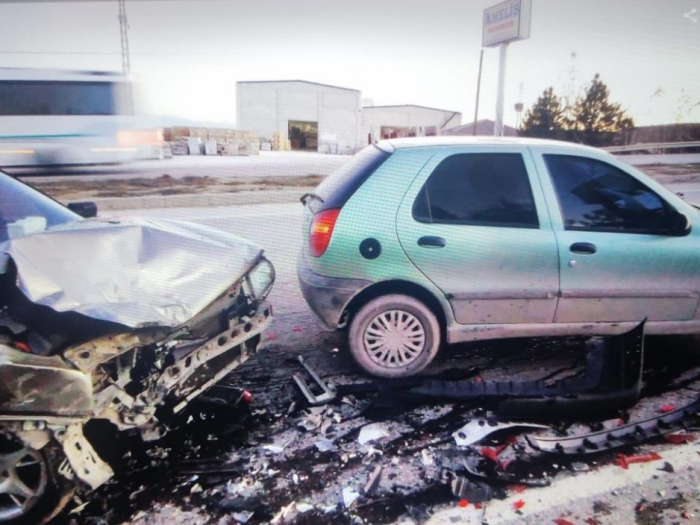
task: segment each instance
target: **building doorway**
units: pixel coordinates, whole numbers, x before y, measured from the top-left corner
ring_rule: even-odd
[[[318,122],[300,121],[288,121],[288,134],[292,150],[299,150],[318,151]]]

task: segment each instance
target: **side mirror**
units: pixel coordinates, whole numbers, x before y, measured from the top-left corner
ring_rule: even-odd
[[[679,236],[684,236],[688,234],[691,230],[691,223],[688,217],[684,213],[675,211],[671,219],[671,229],[673,234]]]
[[[97,205],[93,202],[72,202],[67,205],[68,209],[69,209],[78,215],[84,218],[92,218],[97,216]]]

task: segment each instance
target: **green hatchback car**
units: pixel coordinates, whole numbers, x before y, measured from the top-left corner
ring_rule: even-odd
[[[568,143],[530,139],[459,137],[383,140],[360,151],[341,170],[325,179],[313,194],[304,195],[306,241],[297,267],[301,288],[308,305],[329,328],[349,327],[349,347],[356,362],[367,372],[384,378],[417,374],[431,363],[442,343],[531,336],[622,334],[646,318],[647,334],[700,333],[700,218],[696,209],[647,176],[604,151]]]

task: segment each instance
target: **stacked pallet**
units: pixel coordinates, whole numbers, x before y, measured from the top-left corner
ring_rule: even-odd
[[[278,132],[274,132],[272,142],[272,151],[291,151],[291,142],[285,136]]]
[[[173,155],[199,154],[188,147],[196,141],[204,146],[200,152],[208,155],[258,155],[260,151],[260,137],[255,133],[223,128],[185,127],[172,127],[165,132],[168,138]]]

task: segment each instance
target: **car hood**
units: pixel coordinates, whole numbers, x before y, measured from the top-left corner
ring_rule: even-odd
[[[0,273],[4,272],[8,258],[12,259],[17,267],[18,285],[29,300],[60,312],[73,311],[97,319],[119,323],[134,328],[149,326],[179,326],[195,316],[248,272],[263,253],[260,247],[233,234],[208,227],[179,221],[129,218],[125,219],[95,219],[67,224],[39,233],[0,243]]]

